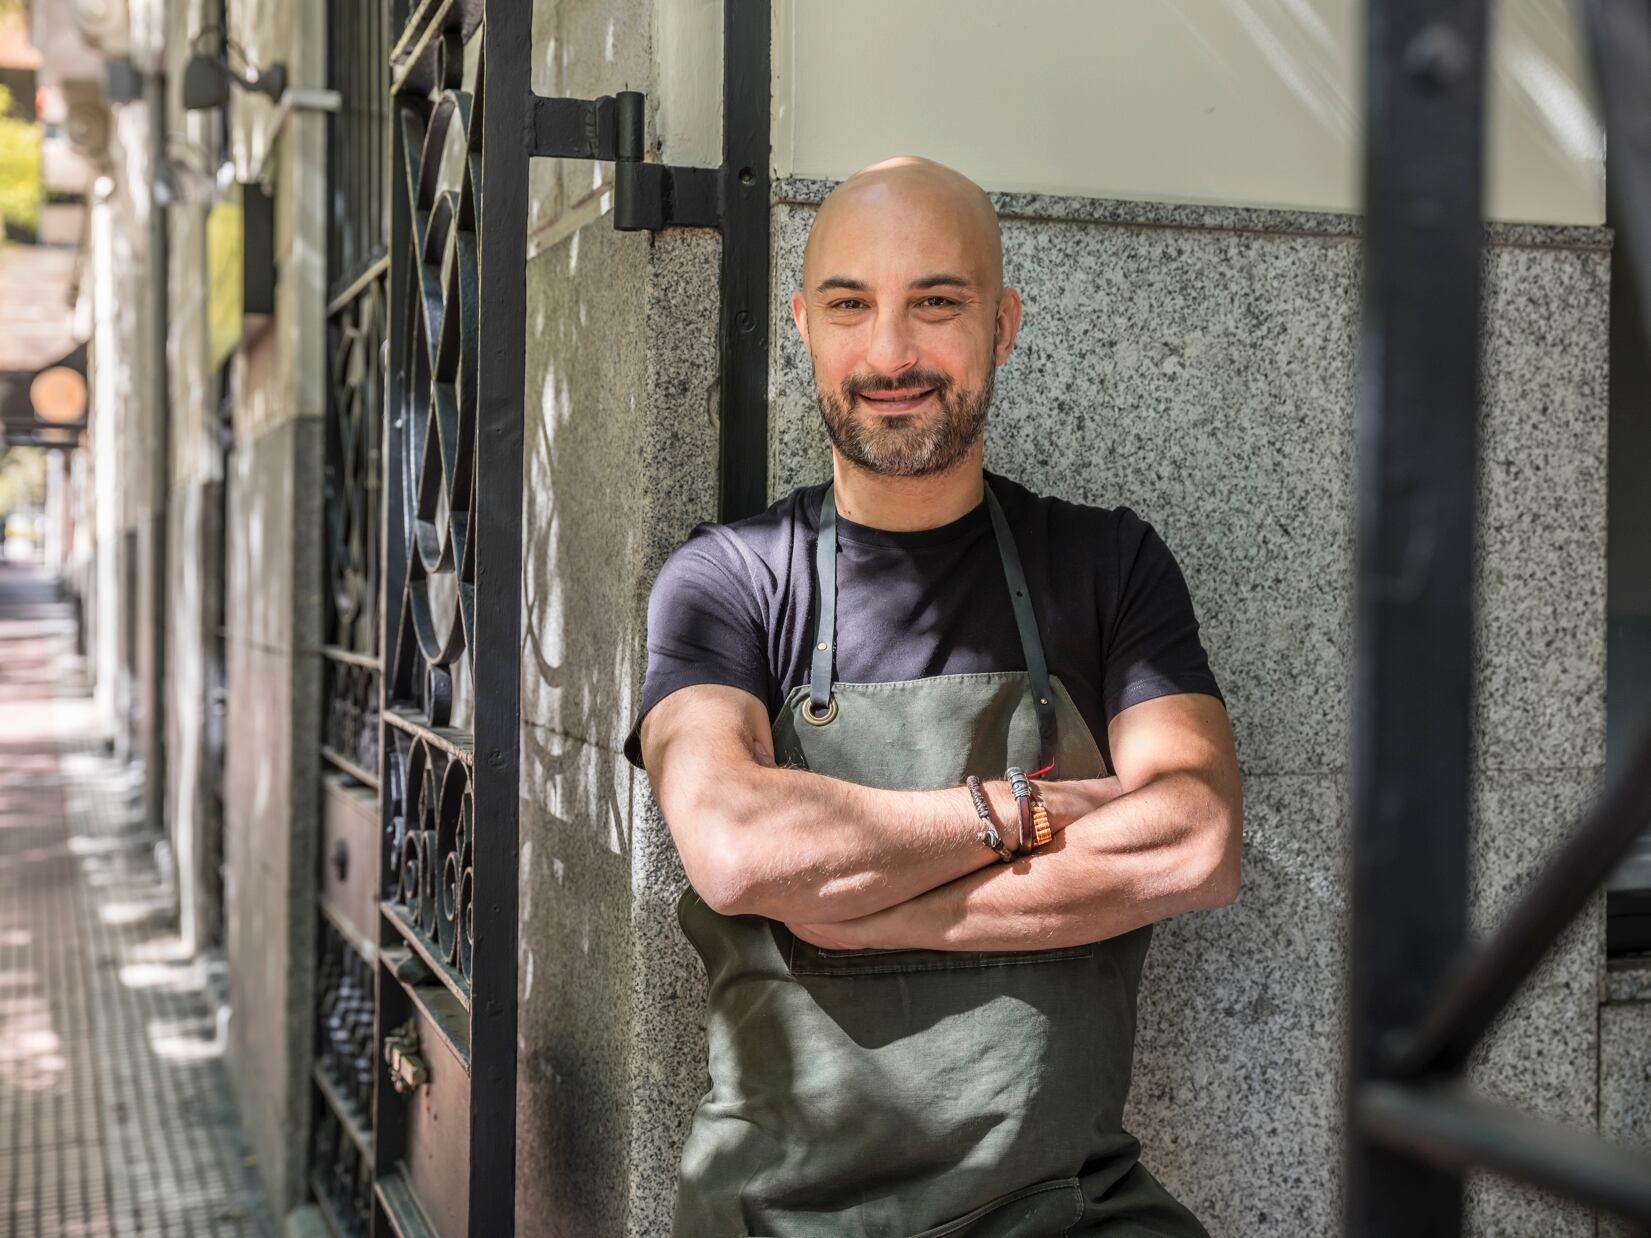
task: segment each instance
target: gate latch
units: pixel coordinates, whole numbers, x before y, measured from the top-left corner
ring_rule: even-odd
[[[415,1020],[411,1017],[384,1040],[384,1056],[389,1068],[392,1085],[396,1092],[404,1094],[414,1090],[428,1081],[428,1066],[419,1053],[419,1041]]]

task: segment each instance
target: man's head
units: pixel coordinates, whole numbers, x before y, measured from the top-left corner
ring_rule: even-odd
[[[911,477],[939,473],[957,464],[981,438],[996,370],[1009,356],[1021,318],[1019,294],[1003,286],[1001,241],[996,213],[981,188],[950,168],[917,157],[902,157],[869,166],[843,182],[826,199],[816,216],[805,251],[802,289],[792,295],[793,318],[811,357],[821,412],[836,450],[850,462],[874,473]]]

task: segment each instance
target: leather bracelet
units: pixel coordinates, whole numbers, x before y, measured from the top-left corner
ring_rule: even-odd
[[[994,827],[989,827],[977,835],[978,840],[995,852],[1001,862],[1010,863],[1016,859],[1016,854],[1011,850],[997,833]]]
[[[970,774],[965,780],[965,786],[969,792],[977,814],[987,827],[977,835],[978,840],[995,852],[1002,862],[1011,862],[1015,857],[1014,851],[1007,846],[997,831],[991,816],[990,806],[979,778]]]
[[[1021,769],[1011,766],[1004,773],[1016,801],[1018,816],[1018,835],[1015,848],[1016,853],[1031,851],[1035,834],[1031,811],[1033,793],[1029,779]]]

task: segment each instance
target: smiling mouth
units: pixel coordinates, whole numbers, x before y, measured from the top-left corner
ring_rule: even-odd
[[[870,393],[860,393],[859,399],[880,413],[895,414],[912,412],[923,406],[928,399],[933,396],[935,389],[931,387],[902,391]]]

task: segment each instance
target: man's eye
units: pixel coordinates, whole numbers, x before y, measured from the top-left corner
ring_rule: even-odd
[[[828,308],[832,310],[856,310],[864,307],[865,302],[852,298],[845,298],[829,303]]]
[[[918,304],[924,308],[953,308],[957,303],[950,298],[936,295],[924,299]]]

